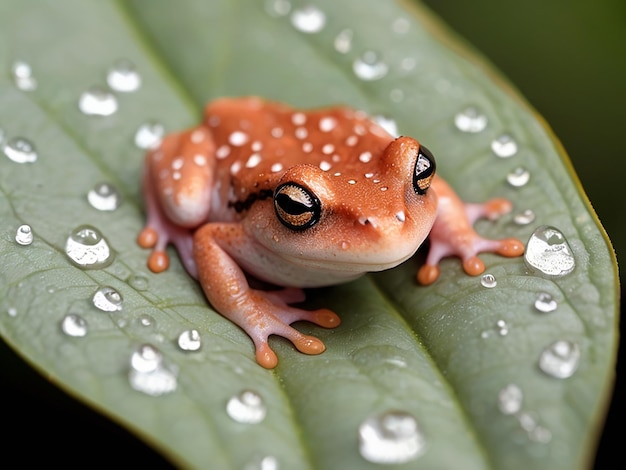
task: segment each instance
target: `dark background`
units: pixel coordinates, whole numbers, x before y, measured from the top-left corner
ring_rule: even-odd
[[[527,0],[523,2],[506,0],[425,0],[426,4],[500,69],[549,123],[566,148],[590,199],[611,239],[619,256],[626,254],[626,226],[621,221],[626,208],[626,192],[619,190],[626,174],[626,150],[622,141],[626,131],[626,1],[619,0]],[[3,453],[15,456],[24,464],[63,462],[66,468],[84,468],[83,456],[102,466],[139,463],[146,468],[168,468],[169,464],[126,431],[68,397],[31,370],[1,342],[0,356],[3,368],[0,374],[0,385],[3,407],[2,425],[11,435],[12,448],[3,447]],[[624,418],[624,377],[618,372],[616,389],[596,459],[596,468],[626,468],[626,453],[618,451],[624,440],[619,438]],[[618,369],[624,368],[624,354],[620,353]]]

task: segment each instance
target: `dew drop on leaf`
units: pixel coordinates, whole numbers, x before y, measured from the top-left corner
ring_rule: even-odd
[[[113,261],[114,255],[108,244],[107,240],[103,237],[99,230],[92,226],[88,225],[82,225],[72,230],[66,242],[65,249],[66,255],[76,266],[88,269],[97,269],[105,267]]]
[[[144,344],[132,353],[130,361],[129,382],[132,388],[136,390],[152,396],[158,396],[176,391],[177,386],[177,371],[175,367],[166,365],[160,351],[152,345],[148,344]]]
[[[33,234],[32,230],[30,226],[26,224],[19,226],[16,232],[15,240],[17,244],[26,246],[32,244],[33,240]]]
[[[492,141],[491,146],[493,153],[497,156],[501,158],[508,158],[514,156],[518,150],[518,146],[516,141],[508,134],[503,134]]]
[[[70,313],[70,314],[65,315],[61,322],[61,328],[62,332],[68,336],[75,337],[82,337],[86,336],[88,330],[87,323],[84,318],[77,314]]]
[[[326,21],[326,16],[324,12],[314,5],[308,5],[301,8],[294,10],[291,15],[291,23],[298,31],[309,34],[318,33],[325,27]]]
[[[343,29],[335,38],[334,43],[334,47],[336,51],[342,54],[345,54],[351,51],[352,47],[353,31],[350,29]]]
[[[87,199],[91,206],[100,211],[112,211],[116,209],[120,206],[122,198],[117,188],[109,183],[102,182],[95,185],[87,194]]]
[[[380,126],[389,134],[394,138],[399,136],[399,132],[398,128],[397,123],[394,119],[383,115],[376,115],[372,117],[372,121]]]
[[[81,112],[86,115],[109,116],[115,113],[118,109],[118,101],[114,94],[102,87],[98,86],[93,86],[81,94],[78,105]]]
[[[141,273],[137,273],[131,275],[127,280],[128,284],[136,290],[139,291],[144,291],[148,289],[149,285],[149,280],[147,276]]]
[[[487,116],[475,107],[471,106],[464,109],[455,115],[454,121],[455,125],[460,131],[468,133],[477,133],[482,131],[486,128],[488,121]]]
[[[130,60],[124,59],[120,59],[110,68],[107,74],[107,82],[110,88],[115,91],[128,93],[138,90],[141,85],[141,76],[136,69],[135,65]]]
[[[123,299],[120,293],[112,287],[108,286],[101,286],[95,293],[92,298],[92,302],[95,307],[102,311],[109,312],[122,311]]]
[[[378,80],[387,75],[389,69],[387,64],[383,61],[381,59],[377,53],[373,51],[367,51],[353,61],[353,71],[358,78],[365,81],[371,81]]]
[[[494,275],[490,274],[483,274],[481,278],[480,282],[483,287],[488,288],[493,288],[497,286],[497,281]]]
[[[11,75],[14,82],[17,88],[22,91],[34,91],[37,87],[37,81],[33,74],[31,66],[26,62],[19,60],[12,64],[11,71]]]
[[[558,304],[554,298],[548,293],[543,292],[539,293],[534,303],[534,306],[537,311],[543,313],[549,313],[554,311],[558,308]]]
[[[563,276],[572,272],[575,267],[575,260],[570,247],[564,235],[557,229],[553,227],[544,225],[537,228],[533,233],[528,241],[524,257],[527,266],[549,276]]]
[[[267,0],[265,4],[265,10],[267,14],[273,17],[283,17],[289,14],[291,10],[291,3],[287,0]]]
[[[515,215],[513,219],[515,224],[520,225],[527,225],[531,223],[535,220],[536,216],[533,210],[529,209],[527,209]]]
[[[506,179],[509,184],[514,187],[520,187],[524,186],[529,182],[530,178],[530,172],[522,167],[518,167],[509,173],[508,172]]]
[[[575,343],[570,341],[560,340],[549,345],[541,354],[539,361],[539,368],[548,375],[553,377],[562,379],[571,377],[577,369],[579,364],[581,354],[580,347]]]
[[[134,142],[137,147],[144,150],[156,148],[160,144],[165,133],[165,127],[161,123],[154,121],[150,121],[142,124],[137,130],[134,137]]]
[[[226,406],[226,412],[235,422],[251,424],[258,423],[264,420],[267,412],[267,409],[262,397],[257,392],[250,390],[243,390],[242,392],[230,398]]]
[[[200,333],[195,329],[191,329],[182,332],[179,336],[177,342],[180,349],[186,351],[198,351],[201,347],[202,343]]]
[[[3,152],[7,158],[17,163],[32,163],[36,161],[38,157],[34,144],[29,140],[23,137],[16,137],[7,141],[3,146]]]
[[[501,389],[498,394],[498,409],[504,414],[508,415],[515,414],[521,410],[523,399],[523,394],[521,389],[516,384],[509,384]]]

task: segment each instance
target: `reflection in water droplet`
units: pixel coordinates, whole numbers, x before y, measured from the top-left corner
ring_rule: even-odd
[[[192,330],[187,330],[181,333],[178,338],[177,343],[180,348],[185,351],[198,351],[201,347],[202,343],[200,333],[195,329],[190,329]]]
[[[508,172],[506,179],[509,184],[514,187],[521,187],[525,185],[529,182],[530,178],[530,172],[522,167],[518,167],[509,173]]]
[[[486,115],[471,105],[455,115],[454,121],[455,125],[460,131],[470,133],[477,133],[482,131],[486,128],[488,121]]]
[[[137,273],[130,276],[127,280],[128,284],[136,290],[139,291],[144,291],[148,289],[149,285],[149,281],[148,277],[141,273]]]
[[[158,396],[172,392],[177,389],[177,370],[172,366],[168,366],[164,363],[162,354],[157,348],[149,344],[144,344],[137,349],[131,356],[130,364],[129,381],[132,388],[136,390],[152,396]]]
[[[114,255],[107,242],[98,229],[89,225],[82,225],[72,230],[66,242],[65,251],[67,256],[75,265],[83,268],[94,269],[105,267],[113,261]]]
[[[17,61],[13,63],[11,70],[11,75],[16,86],[19,90],[24,91],[31,91],[37,89],[37,81],[33,74],[31,66],[27,63],[23,61]]]
[[[32,163],[36,161],[38,157],[34,144],[28,139],[21,137],[17,137],[9,140],[3,146],[3,152],[7,158],[17,163]]]
[[[509,384],[500,390],[498,397],[498,409],[504,414],[508,415],[515,414],[521,410],[523,399],[523,394],[521,389],[516,384]]]
[[[489,288],[493,288],[497,286],[497,281],[494,275],[490,274],[486,274],[482,275],[480,282],[483,287]]]
[[[139,318],[139,322],[141,326],[145,327],[149,327],[154,325],[155,321],[153,317],[147,314],[142,314]]]
[[[494,154],[499,157],[504,158],[512,157],[517,153],[518,149],[517,142],[513,138],[513,137],[507,134],[504,134],[492,141],[491,148]]]
[[[508,335],[509,331],[507,323],[503,320],[499,320],[496,322],[496,326],[498,330],[498,334],[501,336],[505,336]]]
[[[112,287],[107,286],[103,286],[96,291],[92,299],[93,305],[100,310],[107,312],[121,311],[122,309],[123,299],[120,293]]]
[[[130,60],[124,59],[119,59],[109,70],[107,76],[107,83],[112,90],[119,92],[133,92],[140,88],[141,84],[141,76],[137,71],[135,65]]]
[[[291,23],[300,32],[311,34],[320,32],[324,27],[326,23],[326,14],[314,5],[308,5],[304,7],[294,10],[291,16]]]
[[[33,234],[32,230],[30,226],[25,224],[19,227],[16,232],[15,240],[18,244],[26,246],[31,244],[33,241]]]
[[[265,9],[268,14],[273,17],[282,17],[288,15],[291,9],[291,3],[287,0],[267,0],[265,4]]]
[[[100,211],[112,211],[118,208],[121,203],[121,195],[114,186],[108,183],[102,182],[97,184],[88,192],[87,199],[91,206]]]
[[[352,48],[353,31],[349,29],[344,29],[337,35],[334,41],[334,47],[337,52],[344,54],[348,53]]]
[[[159,146],[165,133],[165,128],[161,123],[154,121],[150,121],[141,125],[135,133],[134,140],[136,147],[146,150],[155,148]]]
[[[367,81],[374,81],[383,78],[388,72],[388,67],[386,63],[381,60],[376,52],[372,51],[366,51],[361,56],[356,58],[353,63],[353,70],[356,76],[362,80]]]
[[[267,410],[264,402],[262,398],[258,393],[251,390],[245,390],[240,393],[229,400],[226,406],[227,414],[235,421],[241,423],[246,423],[250,424],[259,423],[265,418]]]
[[[391,118],[381,115],[376,115],[372,117],[372,121],[380,126],[389,134],[394,138],[399,136],[399,132],[397,124],[395,120]]]
[[[87,322],[80,315],[76,314],[67,314],[62,320],[61,325],[61,329],[63,333],[69,336],[74,337],[84,337],[87,333]]]
[[[534,212],[530,209],[527,209],[522,212],[515,215],[514,218],[514,223],[518,225],[527,225],[531,223],[535,220],[536,216]]]
[[[539,368],[546,374],[556,378],[564,379],[572,376],[577,369],[579,364],[581,353],[579,346],[571,341],[560,340],[553,343],[549,346],[541,353],[539,361]]]
[[[397,411],[389,411],[382,414],[370,416],[359,425],[359,449],[362,457],[373,463],[388,464],[399,464],[408,462],[415,459],[424,452],[426,443],[424,436],[413,416],[405,412]]]
[[[551,276],[563,276],[570,273],[575,267],[575,260],[570,247],[562,233],[556,228],[549,226],[540,226],[533,233],[528,241],[524,257],[527,266],[544,274]]]
[[[79,108],[82,113],[88,115],[109,116],[115,113],[118,108],[118,102],[116,97],[111,92],[104,88],[99,86],[93,86],[81,94],[79,101]]]
[[[539,293],[535,301],[534,306],[536,310],[542,313],[549,313],[554,311],[558,308],[558,304],[554,298],[548,293],[543,292]]]

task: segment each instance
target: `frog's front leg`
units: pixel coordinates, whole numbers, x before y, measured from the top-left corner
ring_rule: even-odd
[[[192,276],[197,277],[197,272],[193,258],[192,229],[204,222],[208,216],[214,169],[214,144],[208,129],[201,127],[167,135],[160,146],[147,153],[143,173],[143,191],[148,215],[146,225],[138,237],[138,244],[144,248],[153,248],[147,266],[154,272],[164,271],[169,265],[169,259],[165,249],[170,242],[174,244],[185,267]]]
[[[512,204],[507,199],[494,199],[482,204],[464,203],[443,179],[436,177],[431,187],[435,190],[438,198],[437,217],[429,235],[430,247],[426,262],[418,272],[417,279],[421,284],[426,285],[433,283],[440,275],[439,262],[442,258],[449,256],[458,256],[462,261],[463,267],[466,273],[472,275],[478,275],[485,271],[485,266],[477,255],[483,252],[491,252],[508,257],[520,256],[524,251],[524,245],[520,240],[512,238],[497,240],[486,239],[478,235],[473,228],[474,222],[480,218],[496,219],[512,210]]]
[[[291,341],[298,350],[307,354],[321,354],[325,349],[324,343],[317,338],[303,334],[291,327],[291,323],[302,320],[309,321],[326,328],[333,328],[339,325],[340,319],[335,313],[327,309],[308,311],[288,306],[287,302],[303,300],[296,289],[286,289],[282,291],[263,291],[250,288],[243,272],[229,252],[245,252],[251,248],[244,243],[245,237],[241,224],[217,223],[208,223],[196,231],[193,242],[194,254],[198,271],[198,277],[207,298],[214,308],[221,314],[242,328],[254,342],[257,362],[265,368],[274,368],[278,362],[275,352],[268,346],[268,337],[273,334],[283,337]]]

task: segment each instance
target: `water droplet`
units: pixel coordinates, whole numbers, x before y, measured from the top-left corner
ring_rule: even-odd
[[[7,314],[11,317],[16,317],[18,312],[16,308],[14,307],[9,307],[7,310]]]
[[[275,17],[283,17],[289,14],[291,7],[291,3],[287,0],[267,0],[265,6],[266,11],[270,16]]]
[[[524,257],[527,266],[549,276],[563,276],[569,274],[575,268],[575,259],[564,235],[556,228],[549,226],[539,226],[533,233],[528,241]]]
[[[498,320],[496,323],[496,326],[498,330],[498,334],[501,336],[505,336],[508,335],[509,330],[506,321],[502,320]]]
[[[409,20],[408,19],[403,17],[398,17],[400,18],[395,19],[392,24],[392,31],[397,34],[407,34],[410,29],[411,24]]]
[[[158,396],[172,392],[177,388],[177,370],[172,366],[167,366],[164,362],[161,352],[155,347],[149,344],[145,344],[136,349],[131,356],[130,364],[129,381],[132,388],[136,390],[152,396]]]
[[[177,342],[179,348],[185,351],[198,351],[201,347],[202,343],[200,333],[195,329],[183,331],[179,336]]]
[[[491,148],[494,154],[499,157],[504,158],[512,157],[516,154],[518,150],[518,146],[516,141],[508,134],[504,134],[499,137],[493,140],[491,144]]]
[[[81,316],[77,314],[66,314],[62,320],[61,325],[61,329],[63,333],[69,336],[74,337],[82,337],[86,336],[88,330],[87,326],[87,322]]]
[[[22,91],[31,91],[37,89],[37,81],[33,74],[31,66],[27,63],[23,61],[17,61],[13,63],[11,70],[11,74],[14,82],[17,88]]]
[[[15,241],[19,244],[24,246],[29,245],[33,242],[33,234],[32,230],[30,226],[26,224],[24,224],[17,229],[15,237]]]
[[[540,443],[546,443],[550,442],[552,438],[552,434],[550,430],[542,426],[538,425],[528,432],[528,436],[532,441]]]
[[[389,134],[394,138],[399,136],[399,132],[397,124],[395,120],[391,118],[381,115],[376,115],[372,117],[372,121],[380,126]]]
[[[509,173],[508,172],[506,179],[509,184],[514,187],[521,187],[525,185],[529,182],[530,178],[530,172],[522,167],[518,167]]]
[[[253,460],[244,467],[244,470],[278,470],[280,467],[279,462],[277,458],[273,456],[266,456],[257,460]]]
[[[102,182],[97,184],[88,192],[87,199],[91,206],[100,211],[112,211],[118,208],[121,203],[121,195],[114,186],[108,183]]]
[[[353,70],[356,76],[362,80],[367,81],[374,81],[383,78],[388,72],[388,67],[386,63],[381,60],[376,52],[372,51],[366,51],[359,57],[357,57],[353,63]]]
[[[334,41],[334,47],[337,52],[344,54],[348,53],[352,48],[353,31],[349,29],[344,29],[337,35]]]
[[[108,90],[99,86],[92,86],[80,96],[79,103],[78,105],[81,112],[87,115],[110,116],[116,112],[118,108],[118,102],[116,97]]]
[[[127,59],[120,59],[115,62],[113,66],[109,70],[107,76],[107,83],[112,90],[119,92],[133,92],[140,88],[141,84],[141,77],[133,63]]]
[[[113,261],[114,255],[107,242],[98,229],[89,225],[82,225],[72,230],[66,242],[65,250],[66,254],[75,265],[83,268],[94,269],[105,267]]]
[[[455,115],[454,121],[455,125],[460,131],[470,133],[477,133],[482,131],[486,128],[488,121],[487,116],[476,108],[477,107],[470,106]]]
[[[394,102],[399,103],[403,101],[405,96],[404,91],[400,89],[396,88],[391,90],[389,95],[391,100]]]
[[[362,457],[371,462],[382,464],[399,464],[408,462],[415,459],[424,452],[426,442],[415,418],[406,412],[396,411],[389,411],[382,414],[370,416],[359,425],[359,449]]]
[[[122,309],[123,299],[120,293],[112,287],[104,286],[98,289],[93,296],[92,301],[93,305],[101,311],[110,312],[121,311]]]
[[[165,128],[163,124],[155,121],[149,121],[142,124],[137,130],[134,137],[134,142],[136,147],[146,150],[149,149],[153,149],[159,146],[165,133]]]
[[[487,273],[482,276],[480,282],[482,286],[488,288],[492,288],[496,287],[497,283],[497,281],[494,275],[490,274]]]
[[[534,303],[534,306],[536,310],[542,313],[549,313],[554,311],[558,308],[558,304],[554,298],[548,293],[543,292],[539,293]]]
[[[154,325],[155,321],[153,317],[147,314],[143,314],[138,318],[139,322],[142,327],[149,327]]]
[[[141,273],[137,273],[130,276],[127,280],[128,284],[136,290],[139,291],[144,291],[148,289],[149,284],[149,280],[147,276]]]
[[[516,384],[509,384],[500,390],[498,396],[498,408],[503,414],[510,415],[518,413],[521,409],[523,400],[523,394],[521,389]]]
[[[246,423],[250,424],[259,423],[265,418],[267,410],[264,402],[262,398],[258,393],[251,390],[245,390],[240,393],[229,400],[226,407],[227,414],[234,420],[240,423]]]
[[[534,212],[530,209],[527,209],[522,212],[515,215],[514,218],[514,223],[518,225],[527,225],[531,223],[535,220],[536,216]]]
[[[314,5],[308,5],[304,7],[294,10],[291,16],[291,23],[300,32],[311,34],[320,32],[324,27],[326,23],[326,14]]]
[[[17,137],[9,140],[3,146],[3,151],[6,157],[17,163],[32,163],[36,161],[38,157],[34,144],[28,139],[21,137]]]
[[[579,364],[581,353],[579,346],[571,341],[560,340],[553,343],[549,346],[541,353],[539,361],[539,368],[545,373],[553,377],[562,379],[571,377],[577,369]]]

